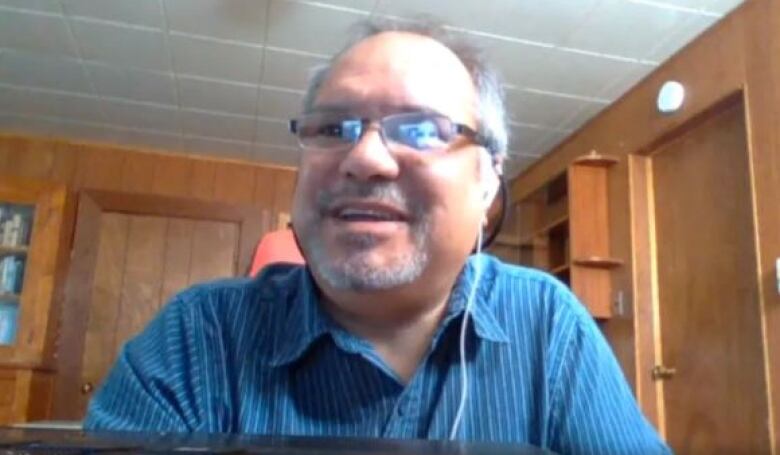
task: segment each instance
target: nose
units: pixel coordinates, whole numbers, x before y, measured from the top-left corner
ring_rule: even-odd
[[[343,176],[363,181],[382,179],[387,180],[392,180],[398,177],[399,171],[399,164],[384,142],[379,129],[373,125],[368,127],[340,163],[339,170]]]

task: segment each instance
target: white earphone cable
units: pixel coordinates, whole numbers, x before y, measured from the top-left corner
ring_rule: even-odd
[[[479,257],[481,250],[483,235],[481,227],[478,233],[478,237],[474,264],[475,266],[474,277],[468,297],[461,325],[459,346],[460,350],[461,395],[458,408],[451,429],[449,439],[455,441],[462,421],[468,395],[469,388],[466,358],[466,349],[465,345],[466,335],[466,330],[472,306],[474,301],[481,276],[481,262]]]

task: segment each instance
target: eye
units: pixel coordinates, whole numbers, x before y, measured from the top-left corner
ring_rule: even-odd
[[[432,119],[419,119],[412,121],[405,121],[397,125],[395,140],[401,143],[419,150],[423,150],[443,147],[447,142],[443,140],[438,124]]]

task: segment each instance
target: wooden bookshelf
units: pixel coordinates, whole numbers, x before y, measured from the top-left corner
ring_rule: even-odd
[[[521,264],[546,270],[571,287],[573,291],[588,308],[596,319],[607,319],[611,317],[611,270],[623,266],[623,261],[610,256],[609,245],[609,233],[607,180],[609,168],[617,162],[616,158],[592,152],[573,161],[565,173],[555,176],[518,203],[520,260]]]

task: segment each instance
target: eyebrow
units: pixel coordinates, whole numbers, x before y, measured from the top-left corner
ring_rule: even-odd
[[[366,105],[343,103],[330,103],[315,106],[306,113],[344,113],[372,111],[379,114],[391,113],[424,112],[422,113],[442,114],[436,110],[425,106],[409,104],[393,105],[388,104],[382,105]]]

